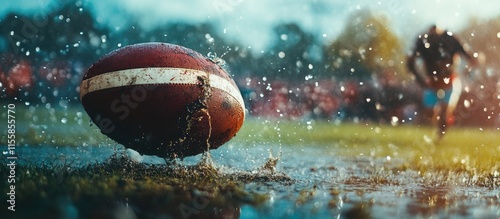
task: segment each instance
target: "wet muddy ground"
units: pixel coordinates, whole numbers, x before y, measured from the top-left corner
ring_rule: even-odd
[[[346,157],[338,155],[335,148],[318,145],[306,147],[271,145],[242,145],[236,142],[231,143],[211,152],[212,161],[219,174],[225,175],[242,182],[245,191],[264,195],[265,200],[257,204],[247,204],[243,202],[228,209],[218,209],[223,216],[246,218],[373,218],[500,218],[500,191],[499,187],[473,186],[466,181],[475,180],[465,176],[446,174],[441,175],[437,172],[420,173],[410,168],[402,168],[403,161],[396,158],[378,158],[367,156]],[[118,151],[124,151],[122,147],[61,147],[39,146],[37,147],[18,147],[20,162],[33,163],[44,161],[63,162],[74,168],[98,162],[103,162]],[[182,203],[175,209],[180,210],[182,217],[195,218],[206,216],[206,212],[214,211],[205,200],[198,200],[194,197],[193,202]],[[164,165],[164,160],[156,157],[140,157],[134,156],[134,160],[155,165]],[[131,205],[115,212],[135,218],[137,212],[141,211],[140,207]],[[176,165],[187,166],[196,166],[203,157],[199,155],[181,161]],[[267,162],[275,160],[270,158],[279,158],[275,164],[263,168]]]

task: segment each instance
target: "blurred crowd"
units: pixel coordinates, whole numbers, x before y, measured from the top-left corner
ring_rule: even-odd
[[[367,120],[381,122],[394,122],[396,117],[398,122],[412,122],[416,119],[419,97],[415,92],[418,87],[411,85],[407,86],[385,78],[381,80],[353,81],[355,80],[339,81],[332,79],[308,80],[296,82],[281,80],[270,81],[266,78],[254,78],[240,79],[239,86],[246,102],[246,106],[250,115],[260,117],[270,117],[290,119],[316,119],[339,120],[352,120],[356,121]]]
[[[425,107],[422,103],[422,90],[416,83],[393,78],[389,72],[379,77],[364,81],[354,80],[348,80],[338,81],[333,79],[308,80],[300,82],[294,82],[282,80],[275,80],[271,81],[266,78],[247,78],[237,81],[246,102],[246,107],[251,116],[270,118],[299,119],[322,119],[332,121],[368,121],[395,125],[400,124],[430,124],[433,109]],[[500,127],[500,80],[496,80],[496,86],[484,86],[490,78],[477,78],[465,83],[455,114],[456,125],[468,125],[484,127]]]
[[[79,102],[79,96],[78,87],[85,67],[82,63],[66,61],[44,61],[35,63],[31,60],[8,54],[2,54],[0,58],[0,90],[2,91],[0,94],[1,99],[8,98],[16,98],[23,102],[45,103],[58,99],[63,99],[70,101]]]

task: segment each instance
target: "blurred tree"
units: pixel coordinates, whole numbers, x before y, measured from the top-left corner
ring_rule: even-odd
[[[400,39],[388,29],[388,20],[382,16],[376,15],[368,10],[360,10],[350,16],[345,28],[339,37],[329,45],[324,48],[324,54],[326,62],[330,69],[330,72],[339,78],[351,78],[358,79],[369,78],[373,74],[380,75],[389,72],[397,77],[405,77],[403,61],[405,57]]]
[[[309,75],[313,75],[314,67],[318,62],[319,57],[314,57],[315,54],[311,54],[316,43],[312,35],[304,31],[296,23],[286,23],[284,24],[280,24],[274,28],[274,43],[269,52],[261,56],[259,60],[261,68],[260,74],[269,78],[274,78],[292,80],[303,79]]]
[[[94,19],[88,11],[73,3],[68,3],[44,14],[36,14],[32,16],[28,16],[17,14],[9,14],[2,21],[0,28],[1,36],[6,37],[9,44],[6,52],[15,54],[24,55],[38,63],[58,59],[63,60],[76,59],[88,63],[92,62],[96,52],[102,41],[100,37],[104,35],[105,30],[94,26]]]

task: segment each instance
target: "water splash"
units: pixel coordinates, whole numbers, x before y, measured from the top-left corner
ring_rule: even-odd
[[[216,52],[210,52],[207,54],[207,58],[211,61],[216,64],[222,68],[227,71],[228,70],[228,66],[226,62],[223,58],[223,57],[232,49],[228,48],[229,49],[220,56],[218,56]]]
[[[262,172],[266,173],[267,172],[271,174],[277,173],[276,172],[276,170],[278,162],[280,159],[282,155],[281,149],[279,155],[279,156],[275,158],[272,153],[272,151],[270,148],[269,153],[269,157],[265,164],[261,167],[259,171]]]
[[[196,169],[200,171],[204,171],[213,172],[215,171],[218,172],[218,168],[216,168],[213,160],[211,156],[209,151],[207,149],[207,151],[203,153],[202,158],[198,164],[196,165]]]

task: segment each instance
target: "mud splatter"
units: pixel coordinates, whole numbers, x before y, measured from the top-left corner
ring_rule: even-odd
[[[173,147],[177,145],[181,145],[183,147],[195,148],[194,150],[199,147],[200,148],[204,146],[198,144],[204,143],[206,153],[208,153],[210,146],[210,140],[212,131],[211,116],[208,110],[208,102],[212,95],[209,77],[209,72],[206,76],[198,76],[197,79],[198,79],[197,86],[201,89],[202,93],[200,97],[186,106],[187,114],[185,118],[180,118],[178,123],[178,127],[183,130],[182,137],[178,139],[178,141],[170,143],[170,146]],[[195,132],[193,127],[200,124],[206,118],[207,125],[206,136],[203,142],[198,141],[197,137],[192,136],[200,134]],[[183,154],[177,154],[173,153],[171,158],[180,157],[184,157]]]
[[[278,157],[275,158],[272,153],[272,150],[269,150],[269,157],[266,163],[260,169],[260,171],[268,172],[272,174],[274,174],[276,171],[277,164],[280,159],[281,155],[281,152],[280,152]]]

